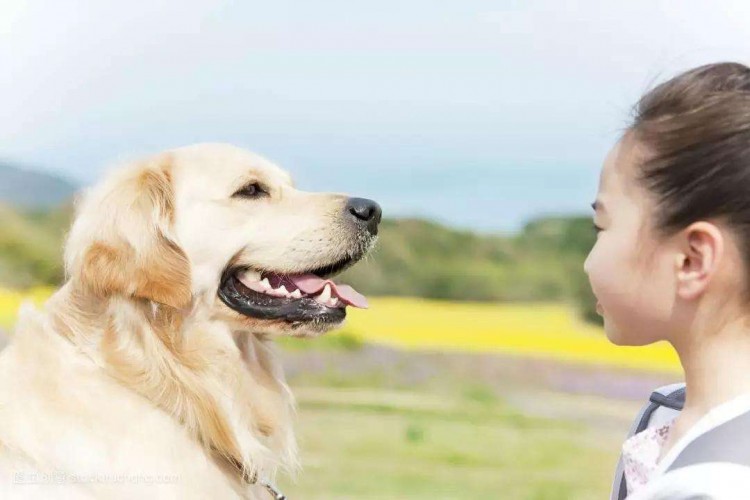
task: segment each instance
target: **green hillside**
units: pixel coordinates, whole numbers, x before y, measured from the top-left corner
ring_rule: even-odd
[[[383,224],[379,243],[373,255],[345,273],[341,280],[349,283],[365,293],[376,295],[416,296],[439,299],[493,301],[530,301],[573,300],[582,304],[583,312],[588,319],[596,320],[593,301],[583,269],[583,262],[594,241],[594,234],[590,219],[586,217],[551,217],[537,219],[527,224],[519,234],[505,237],[481,235],[467,231],[454,229],[423,220],[386,220]]]
[[[596,317],[590,306],[592,302],[582,264],[594,237],[589,218],[540,218],[531,222],[516,236],[491,236],[450,228],[423,219],[384,220],[378,246],[373,254],[343,275],[341,281],[349,283],[365,294],[380,295],[414,296],[441,299],[483,301],[541,301],[576,300],[586,305],[585,313],[592,318]],[[22,287],[40,284],[57,284],[63,277],[61,258],[62,243],[72,212],[70,206],[48,211],[38,209],[34,211],[15,209],[0,205],[0,285]]]
[[[49,211],[23,211],[0,204],[0,285],[15,287],[26,287],[41,284],[58,284],[63,277],[61,249],[63,237],[68,225],[70,210],[66,208]]]

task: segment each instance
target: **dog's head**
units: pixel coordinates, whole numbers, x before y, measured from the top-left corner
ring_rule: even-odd
[[[259,333],[318,334],[338,325],[344,320],[347,306],[366,307],[366,300],[351,287],[334,283],[331,278],[362,258],[374,245],[382,212],[376,202],[335,194],[297,191],[287,173],[263,158],[229,145],[201,144],[167,152],[146,161],[120,169],[89,191],[79,204],[66,247],[66,269],[68,276],[99,297],[119,296],[176,309],[186,314],[203,314],[229,322],[236,329],[247,329]]]

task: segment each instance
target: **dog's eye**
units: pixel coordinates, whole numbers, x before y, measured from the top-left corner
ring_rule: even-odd
[[[253,182],[245,186],[233,194],[234,197],[255,198],[263,197],[268,196],[268,192],[257,182]]]

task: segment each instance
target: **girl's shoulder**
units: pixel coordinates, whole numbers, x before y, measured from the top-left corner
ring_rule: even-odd
[[[750,484],[750,466],[723,462],[709,462],[696,464],[668,472],[656,478],[634,494],[626,498],[631,500],[746,500],[748,488]]]
[[[689,429],[660,462],[649,483],[632,498],[742,498],[730,495],[734,490],[746,493],[750,482],[750,395],[741,395],[714,408]],[[664,400],[653,396],[648,406],[653,410],[648,422],[644,423],[648,410],[641,415],[640,427],[651,429],[655,403],[662,409]],[[680,412],[676,405],[666,406],[672,412]],[[667,405],[675,400],[667,398]],[[619,495],[611,498],[624,498]]]

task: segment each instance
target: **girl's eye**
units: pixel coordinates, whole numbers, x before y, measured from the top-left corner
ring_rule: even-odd
[[[254,182],[245,186],[233,194],[233,197],[254,198],[258,198],[268,196],[269,193],[261,187],[260,183]]]

